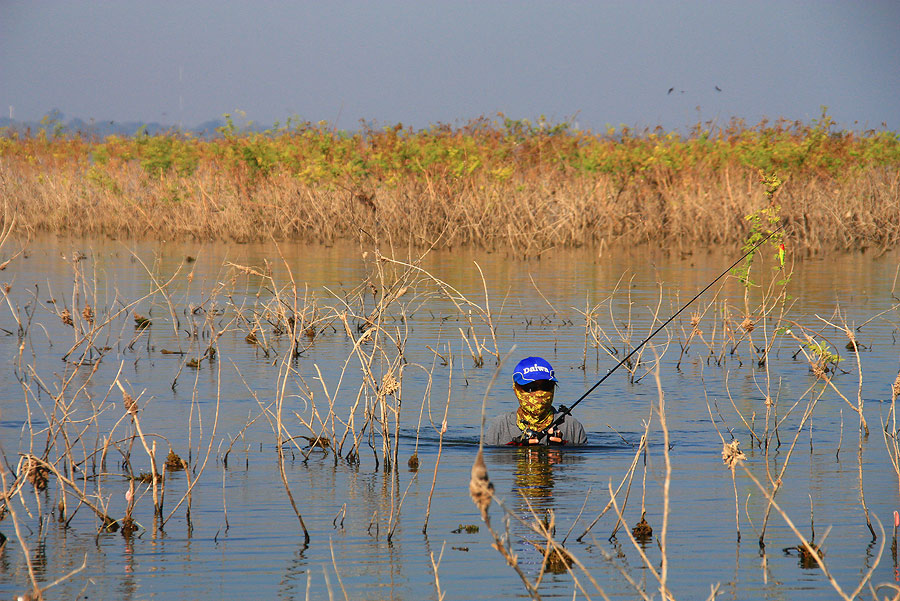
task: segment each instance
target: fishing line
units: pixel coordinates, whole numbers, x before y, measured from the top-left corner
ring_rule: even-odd
[[[566,415],[571,415],[571,411],[620,367],[624,364],[648,342],[718,281],[738,265],[743,260],[754,252],[779,231],[784,228],[784,224],[777,227],[740,257],[735,262],[701,290],[675,313],[664,322],[612,368],[608,372],[569,407],[560,405],[557,417],[546,430],[551,430],[562,422]]]

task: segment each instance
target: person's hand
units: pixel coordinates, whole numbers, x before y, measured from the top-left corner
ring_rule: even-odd
[[[561,431],[559,429],[555,429],[548,432],[549,439],[551,443],[559,444],[563,442]]]
[[[561,444],[563,441],[561,431],[558,429],[554,429],[543,433],[549,437],[550,444]],[[531,436],[527,441],[529,445],[535,445],[540,444],[541,439],[535,436]]]

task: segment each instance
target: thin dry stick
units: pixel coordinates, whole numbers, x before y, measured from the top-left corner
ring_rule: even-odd
[[[452,394],[452,378],[453,374],[452,363],[452,352],[448,352],[450,359],[449,364],[448,387],[448,395],[443,418],[439,432],[439,445],[437,457],[435,463],[432,484],[429,493],[426,509],[425,519],[422,530],[422,534],[426,534],[430,516],[430,510],[438,471],[442,453],[442,448],[443,438],[447,428],[447,418]],[[483,422],[482,424],[482,434],[483,432]]]
[[[863,416],[863,401],[862,394],[863,378],[859,347],[857,343],[852,329],[843,321],[843,328],[854,350],[854,355],[856,358],[858,374],[857,405],[860,421],[860,426],[858,443],[858,478],[861,504],[864,512],[868,528],[874,540],[876,539],[876,535],[870,519],[869,509],[864,496],[863,477],[863,430],[868,437],[869,432],[868,427]]]
[[[648,558],[643,548],[634,537],[631,528],[629,528],[624,515],[615,500],[615,496],[612,490],[611,480],[608,484],[608,491],[610,495],[610,501],[615,512],[624,525],[624,531],[641,557],[642,561],[644,565],[657,581],[661,581],[660,575],[654,566],[653,562]]]
[[[82,565],[74,569],[45,586],[40,588],[40,594],[38,598],[42,598],[43,593],[69,579],[84,570],[87,564],[87,554],[85,554]],[[80,594],[78,598],[81,598]]]
[[[607,551],[592,537],[594,543],[600,551],[606,561],[610,564],[614,566],[617,570],[642,598],[645,601],[652,601],[650,596],[647,593],[625,568],[625,567],[618,562],[614,556]]]
[[[500,499],[495,499],[503,510],[514,517],[524,525],[529,526],[531,530],[545,539],[545,545],[543,549],[539,549],[544,558],[540,571],[534,586],[540,585],[550,558],[554,556],[563,561],[578,590],[590,601],[590,596],[578,579],[576,574],[571,568],[570,562],[576,565],[592,583],[598,592],[605,600],[610,601],[603,589],[577,557],[553,539],[552,533],[555,528],[555,517],[551,509],[549,525],[540,519],[526,496],[522,494],[522,498],[525,502],[534,521],[527,525],[521,517],[512,513]]]
[[[665,405],[665,398],[659,373],[659,358],[654,347],[653,351],[656,356],[656,366],[654,372],[658,396],[658,415],[664,439],[663,454],[664,452],[665,474],[663,482],[663,505],[662,526],[659,538],[659,544],[661,555],[660,580],[660,593],[663,600],[671,597],[668,591],[667,584],[668,566],[667,541],[670,495],[670,488],[672,468],[669,448],[670,440],[667,424]]]
[[[489,477],[483,457],[483,439],[485,419],[486,400],[504,362],[511,355],[515,348],[514,346],[495,369],[493,376],[486,389],[483,398],[481,414],[481,429],[479,447],[471,471],[469,486],[470,497],[475,505],[480,511],[482,519],[494,540],[494,548],[500,553],[521,579],[530,597],[535,601],[540,601],[540,596],[537,589],[520,567],[517,558],[507,547],[503,540],[492,527],[489,512],[490,505],[494,497],[494,487]]]
[[[807,421],[811,417],[818,402],[822,397],[827,389],[824,386],[818,395],[810,400],[797,428],[795,435],[787,452],[784,461],[777,477],[773,479],[768,462],[766,464],[766,469],[767,477],[772,486],[772,497],[774,498],[783,483],[784,474],[785,474],[797,442]],[[764,539],[772,506],[769,502],[766,510],[759,539],[759,544],[760,548],[765,548],[765,543]]]
[[[389,543],[393,536],[395,530],[399,522],[400,512],[404,501],[411,486],[415,482],[415,478],[411,478],[397,506],[395,512],[393,506],[389,520],[389,530],[386,539]],[[399,470],[394,469],[393,473],[395,478],[399,478]],[[393,498],[393,491],[392,493],[392,500]]]
[[[17,539],[22,550],[30,580],[32,584],[32,589],[36,595],[37,600],[41,598],[39,585],[38,585],[30,553],[20,528],[15,509],[10,501],[10,496],[6,478],[6,470],[0,467],[0,479],[2,479],[3,491],[4,497],[7,501],[5,505],[6,509],[9,513],[12,520]]]
[[[645,421],[645,431],[638,446],[631,464],[615,492],[617,496],[627,481],[629,488],[633,478],[634,471],[646,444],[650,420]],[[613,502],[609,501],[602,511],[591,523],[580,536],[576,538],[576,542],[582,542],[582,540],[592,529],[608,510],[612,508]]]
[[[578,514],[573,521],[570,527],[565,536],[559,544],[564,545],[566,541],[573,531],[575,526],[583,513],[585,509],[590,496],[592,490],[592,486],[590,486],[586,494],[584,502],[581,509]]]
[[[707,406],[711,421],[722,442],[723,447],[722,454],[723,463],[730,469],[733,484],[735,503],[735,520],[737,535],[737,541],[740,542],[741,538],[739,515],[739,505],[738,492],[736,486],[735,468],[738,460],[746,459],[746,457],[739,447],[739,441],[736,439],[732,439],[731,443],[726,443],[724,437],[716,424],[715,420],[712,415],[708,401]]]
[[[126,411],[130,416],[144,448],[150,460],[152,484],[152,496],[154,505],[154,509],[157,514],[161,512],[158,495],[158,489],[159,475],[157,471],[155,459],[155,440],[152,447],[147,442],[140,426],[140,422],[138,417],[139,407],[137,401],[125,390],[117,376],[114,383],[122,393],[123,401]],[[120,375],[124,364],[124,360],[120,365],[119,370]]]
[[[778,504],[770,493],[745,465],[742,465],[744,472],[754,483],[758,487],[770,504],[779,514],[798,539],[809,554],[816,562],[836,592],[846,601],[852,601],[866,585],[880,562],[885,544],[884,530],[879,519],[875,516],[882,534],[882,540],[874,562],[851,594],[846,594],[828,570],[823,558],[798,529],[786,513]]]
[[[160,529],[168,522],[183,502],[187,499],[190,507],[190,502],[193,489],[204,472],[209,460],[217,430],[220,410],[221,396],[221,368],[220,362],[217,368],[216,395],[216,403],[212,427],[209,437],[209,441],[203,461],[193,479],[191,480],[189,467],[183,460],[183,464],[189,483],[188,488],[182,497],[165,519],[160,523]]]
[[[310,536],[302,516],[298,508],[288,482],[285,467],[285,456],[284,458],[282,416],[284,400],[290,368],[290,353],[285,353],[279,371],[278,381],[279,385],[276,394],[276,409],[275,413],[276,425],[276,442],[280,477],[290,503],[297,517],[303,531],[305,545],[309,544]]]
[[[86,493],[79,489],[75,482],[69,479],[63,474],[52,464],[33,455],[25,454],[21,457],[23,461],[29,461],[37,465],[47,468],[61,482],[69,487],[79,499],[79,501],[89,508],[100,518],[103,523],[103,528],[114,530],[117,526],[117,522],[102,509],[88,500]]]

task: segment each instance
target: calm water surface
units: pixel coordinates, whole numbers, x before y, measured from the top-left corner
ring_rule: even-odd
[[[86,562],[86,569],[47,593],[49,599],[330,599],[438,599],[432,556],[445,599],[504,599],[528,596],[521,581],[496,550],[467,489],[479,437],[481,405],[497,364],[490,355],[479,368],[470,353],[473,336],[493,349],[489,327],[470,306],[448,302],[435,284],[418,283],[392,308],[382,325],[405,340],[397,470],[385,471],[379,432],[362,449],[357,463],[314,449],[306,460],[296,448],[287,453],[286,476],[312,539],[308,546],[281,482],[273,426],[260,410],[278,396],[284,345],[268,330],[269,355],[244,340],[249,330],[234,314],[250,319],[271,299],[272,286],[232,265],[269,269],[284,293],[293,275],[301,301],[332,317],[354,305],[354,290],[377,268],[359,246],[160,244],[46,238],[34,242],[0,274],[10,287],[0,320],[6,369],[0,377],[0,439],[7,466],[14,471],[21,453],[44,450],[55,394],[70,401],[75,460],[91,453],[111,431],[120,446],[109,451],[105,470],[91,460],[80,466],[89,494],[117,519],[124,515],[128,483],[123,460],[133,429],[124,416],[116,375],[139,400],[142,431],[192,463],[193,495],[162,528],[155,527],[151,495],[139,487],[134,517],[143,528],[130,537],[102,531],[92,512],[70,497],[68,527],[58,521],[59,486],[53,478],[42,493],[27,483],[12,503],[39,579],[46,584]],[[714,289],[655,341],[670,440],[671,475],[667,539],[668,585],[677,599],[706,598],[715,584],[721,598],[839,598],[820,569],[801,565],[795,536],[777,513],[770,516],[764,551],[757,543],[767,503],[741,468],[737,469],[741,541],[736,540],[734,489],[710,409],[726,439],[738,438],[752,474],[765,479],[765,457],[737,412],[760,434],[764,431],[766,395],[776,398],[781,445],[769,451],[770,470],[789,464],[776,499],[802,533],[821,543],[829,571],[847,593],[874,564],[873,583],[894,583],[898,577],[890,546],[894,510],[899,508],[898,483],[882,434],[900,361],[897,254],[817,257],[795,263],[784,314],[798,333],[805,326],[841,356],[834,386],[855,405],[860,394],[871,434],[860,439],[856,414],[837,392],[818,385],[794,339],[779,336],[765,368],[758,366],[747,343],[723,344],[723,314],[743,319],[744,290],[733,282]],[[611,255],[585,251],[551,252],[538,261],[521,261],[499,253],[440,252],[426,256],[421,267],[491,314],[501,356],[516,347],[486,398],[488,417],[514,408],[508,368],[523,355],[540,354],[552,362],[560,379],[557,402],[575,400],[622,357],[623,336],[636,343],[652,330],[655,310],[664,319],[735,259],[717,251],[676,258],[645,249]],[[663,433],[653,407],[659,398],[649,349],[633,378],[621,368],[575,410],[589,432],[589,446],[575,449],[485,449],[485,459],[497,495],[512,514],[528,522],[553,510],[557,536],[579,560],[611,599],[639,598],[621,571],[659,598],[658,584],[624,531],[610,510],[585,534],[627,472],[648,419],[649,451],[638,463],[624,514],[629,526],[640,520],[642,503],[655,538],[643,548],[655,570],[660,570],[665,470]],[[347,419],[364,379],[353,343],[334,316],[292,365],[283,418],[291,434],[312,435],[295,417],[311,418],[312,405],[326,415],[331,397],[337,419]],[[63,358],[79,337],[57,317],[64,307],[78,314],[87,301],[99,316],[121,311],[94,342],[103,360],[76,373]],[[507,537],[524,573],[533,580],[542,565],[534,533],[493,505],[492,524]],[[9,540],[0,557],[0,597],[25,592],[29,574],[8,513],[0,527]],[[569,573],[547,573],[539,587],[542,598],[585,598]],[[203,314],[215,314],[222,328],[216,362],[185,366],[207,346]],[[189,485],[186,474],[177,471],[168,478],[164,513],[168,516]],[[586,340],[585,312],[607,333],[614,358]],[[858,326],[862,383],[845,334],[825,322]],[[708,345],[695,338],[682,357],[692,311],[705,311],[699,324]],[[753,331],[757,346],[773,335],[778,308]],[[139,440],[131,449],[134,472],[150,470]],[[799,437],[796,430],[810,398],[820,399]],[[153,319],[147,331],[134,329],[134,311]],[[870,534],[859,493],[863,492],[878,539]],[[580,570],[577,579],[594,599],[602,597]],[[420,461],[418,472],[406,467],[414,452]],[[441,444],[439,430],[447,406],[447,429]],[[377,297],[365,291],[366,309],[374,308]],[[768,282],[774,276],[760,266],[758,280]],[[752,312],[759,303],[756,290],[748,299]],[[380,378],[387,366],[376,362],[372,369]],[[7,246],[3,261],[19,247]]]

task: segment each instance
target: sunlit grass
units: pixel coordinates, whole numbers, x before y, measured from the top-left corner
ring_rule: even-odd
[[[812,122],[765,121],[751,127],[738,120],[721,127],[700,123],[685,135],[657,129],[637,131],[624,127],[595,132],[576,129],[570,125],[486,117],[459,127],[441,125],[419,130],[399,125],[377,129],[365,126],[355,132],[337,131],[325,123],[290,123],[261,132],[239,130],[229,117],[216,138],[203,139],[181,132],[95,139],[49,128],[27,133],[8,131],[0,138],[0,188],[23,230],[139,237],[173,236],[246,241],[271,237],[316,241],[383,235],[419,246],[472,246],[510,249],[523,254],[537,254],[548,247],[658,242],[689,250],[697,244],[741,242],[749,230],[744,217],[769,203],[759,186],[759,172],[775,173],[785,182],[778,195],[782,219],[792,225],[792,244],[808,251],[892,247],[900,236],[900,208],[891,200],[900,197],[900,137],[893,131],[841,131],[825,112]]]

